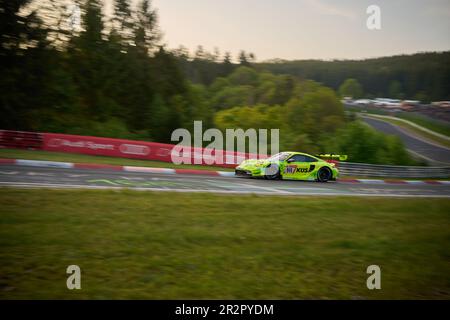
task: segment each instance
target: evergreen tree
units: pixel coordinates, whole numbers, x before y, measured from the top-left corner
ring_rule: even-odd
[[[45,63],[47,57],[46,42],[47,31],[42,27],[42,23],[35,10],[25,16],[21,11],[30,4],[31,0],[0,0],[0,99],[0,128],[9,129],[19,129],[26,130],[30,128],[32,120],[27,115],[28,110],[37,104],[35,100],[44,89],[45,84],[44,80],[48,73]]]
[[[151,52],[158,44],[161,37],[158,27],[158,16],[156,11],[152,8],[150,0],[143,0],[138,4],[137,17],[137,21],[135,21],[135,30],[134,39],[136,47],[142,52],[147,54]]]
[[[241,66],[248,66],[251,64],[248,62],[248,58],[246,52],[243,50],[242,49],[239,53],[238,58],[238,60]]]
[[[220,76],[225,77],[223,76],[227,76],[232,72],[234,68],[233,64],[231,60],[231,55],[229,51],[225,52],[221,68],[221,71]]]
[[[117,32],[122,46],[128,46],[132,40],[133,30],[132,12],[130,6],[130,0],[114,0],[114,16],[113,20],[114,26],[114,32]]]

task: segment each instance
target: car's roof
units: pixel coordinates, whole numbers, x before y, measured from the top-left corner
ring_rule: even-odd
[[[312,155],[302,152],[291,151],[287,151],[285,152],[281,152],[284,153],[295,154],[299,154],[303,155],[312,156]]]
[[[320,161],[321,159],[318,157],[307,153],[294,151],[288,151],[284,152],[280,152],[283,153],[289,153],[290,155],[294,155],[298,154],[307,156],[311,157]]]

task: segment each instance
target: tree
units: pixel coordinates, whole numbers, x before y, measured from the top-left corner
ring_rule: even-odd
[[[202,60],[206,59],[206,53],[203,47],[204,46],[198,45],[194,55],[194,58],[198,60]]]
[[[242,49],[239,53],[238,58],[238,60],[241,66],[250,66],[246,52],[243,50]]]
[[[113,22],[114,30],[117,30],[117,34],[119,35],[120,40],[119,40],[122,46],[128,46],[132,40],[133,30],[132,12],[130,6],[130,0],[114,0],[114,13]]]
[[[30,123],[33,119],[27,118],[27,112],[37,103],[35,99],[44,89],[45,84],[43,80],[48,74],[48,68],[45,64],[49,58],[46,38],[48,33],[43,27],[42,22],[35,10],[27,14],[22,11],[32,2],[28,0],[0,0],[0,99],[0,127],[4,129],[21,129],[25,130],[30,128]]]
[[[344,80],[346,81],[339,87],[339,94],[343,97],[350,97],[356,99],[360,99],[363,95],[363,90],[361,85],[358,81],[358,80],[351,78],[351,79]]]
[[[153,100],[152,105],[151,112],[149,115],[149,121],[148,126],[151,136],[158,141],[168,141],[170,137],[170,132],[167,131],[169,127],[170,115],[170,110],[167,104],[161,96],[162,95],[157,94]]]
[[[344,112],[343,107],[334,91],[328,88],[320,87],[317,91],[306,93],[302,99],[294,98],[287,103],[286,117],[286,121],[294,131],[306,133],[313,139],[317,140],[316,142],[320,143],[319,134],[327,132],[334,132],[344,123]]]
[[[220,76],[225,77],[223,76],[227,76],[233,71],[234,67],[233,64],[231,60],[232,59],[231,56],[230,52],[226,51],[224,55],[223,60],[221,67],[221,69]]]
[[[103,40],[103,35],[104,27],[102,9],[99,0],[87,0],[82,8],[82,26],[83,30],[78,37],[72,38],[69,47],[69,61],[67,62],[73,73],[73,78],[76,83],[80,93],[84,112],[95,119],[100,119],[106,116],[105,107],[105,103],[108,95],[102,92],[106,81],[103,71],[108,70],[106,53],[106,41]]]
[[[214,47],[214,50],[212,56],[212,61],[215,62],[219,62],[220,54],[221,56],[220,51],[220,49],[218,47]]]
[[[327,149],[333,152],[340,153],[348,155],[351,162],[383,164],[391,164],[396,165],[400,164],[407,165],[413,164],[399,137],[386,135],[381,133],[359,121],[353,121],[338,130],[334,136],[329,138],[327,144]]]
[[[249,53],[248,56],[248,58],[247,58],[250,63],[254,63],[256,61],[256,57],[254,53]]]
[[[84,30],[80,37],[82,43],[85,47],[84,49],[90,50],[94,50],[102,45],[103,38],[103,33],[104,27],[103,18],[101,6],[99,0],[87,0],[85,7],[85,12],[82,21],[83,26]]]
[[[161,35],[158,28],[158,16],[156,11],[152,8],[150,0],[142,0],[138,5],[137,17],[137,21],[134,22],[136,26],[134,35],[136,47],[143,53],[147,54],[157,46],[160,39],[161,39]]]
[[[26,15],[21,14],[22,9],[26,8],[31,2],[31,0],[0,0],[0,56],[14,55],[17,56],[19,51],[25,50],[30,46],[35,47],[46,40],[46,32],[42,28],[42,22],[37,15],[35,9]]]
[[[189,59],[190,57],[189,49],[182,45],[180,45],[177,49],[173,50],[173,52],[174,56],[185,61]]]
[[[402,86],[400,82],[395,80],[393,81],[391,81],[389,85],[389,97],[395,99],[401,99],[405,96],[404,95],[402,91]]]
[[[398,81],[401,85],[400,93],[405,97],[412,98],[421,91],[428,101],[450,100],[450,58],[450,51],[444,52],[435,52],[419,53],[411,55],[401,55],[361,60],[337,60],[331,61],[309,60],[286,61],[278,60],[258,64],[259,67],[277,74],[288,74],[305,79],[309,79],[317,81],[336,90],[349,78],[355,78],[364,89],[364,97],[389,97],[389,87],[392,81]]]
[[[226,53],[222,62],[217,63],[218,49],[213,55],[200,47],[194,59],[189,59],[189,52],[184,48],[171,52],[158,45],[157,15],[148,0],[139,2],[137,11],[130,14],[130,0],[116,0],[115,5],[115,27],[107,34],[102,13],[101,0],[84,0],[82,8],[82,29],[68,37],[61,37],[62,45],[51,45],[46,38],[48,27],[39,23],[40,14],[26,16],[28,1],[0,1],[1,58],[0,97],[0,127],[7,129],[33,130],[124,138],[150,139],[161,142],[169,142],[172,130],[181,127],[192,129],[193,120],[202,120],[205,127],[232,128],[280,128],[281,148],[314,152],[346,152],[355,161],[402,164],[409,161],[400,140],[382,135],[344,116],[343,107],[334,91],[317,82],[302,80],[290,74],[273,74],[254,65],[254,56],[241,51],[241,65],[232,63],[230,54]],[[405,86],[400,79],[400,73],[393,73],[394,77],[389,77],[390,68],[381,68],[380,73],[386,77],[383,86],[388,87],[391,80],[399,81],[402,89],[414,87],[415,80]],[[328,72],[321,78],[337,84],[340,78],[336,72]],[[128,40],[122,31],[128,29],[135,31]],[[438,95],[442,88],[437,84],[431,95]],[[197,80],[195,84],[188,82],[187,77]],[[313,77],[305,71],[304,77]],[[379,87],[379,93],[388,89]]]
[[[256,85],[258,81],[258,73],[253,69],[249,67],[242,66],[233,71],[233,73],[229,75],[228,79],[229,79],[230,83],[234,85]]]

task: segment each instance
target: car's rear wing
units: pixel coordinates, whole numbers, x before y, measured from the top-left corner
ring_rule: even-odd
[[[324,160],[333,160],[346,161],[348,157],[347,155],[328,154],[327,154],[320,154],[316,156]]]

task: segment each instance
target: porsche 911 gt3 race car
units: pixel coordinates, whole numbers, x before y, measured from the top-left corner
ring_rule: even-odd
[[[242,162],[235,170],[235,175],[241,176],[258,177],[263,177],[267,179],[275,179],[298,180],[326,182],[332,180],[336,180],[339,174],[339,172],[334,163],[329,163],[323,159],[335,160],[339,160],[343,161],[347,159],[347,156],[341,155],[320,155],[317,157],[307,154],[299,152],[282,152],[265,159],[257,160],[253,159],[249,159]]]

